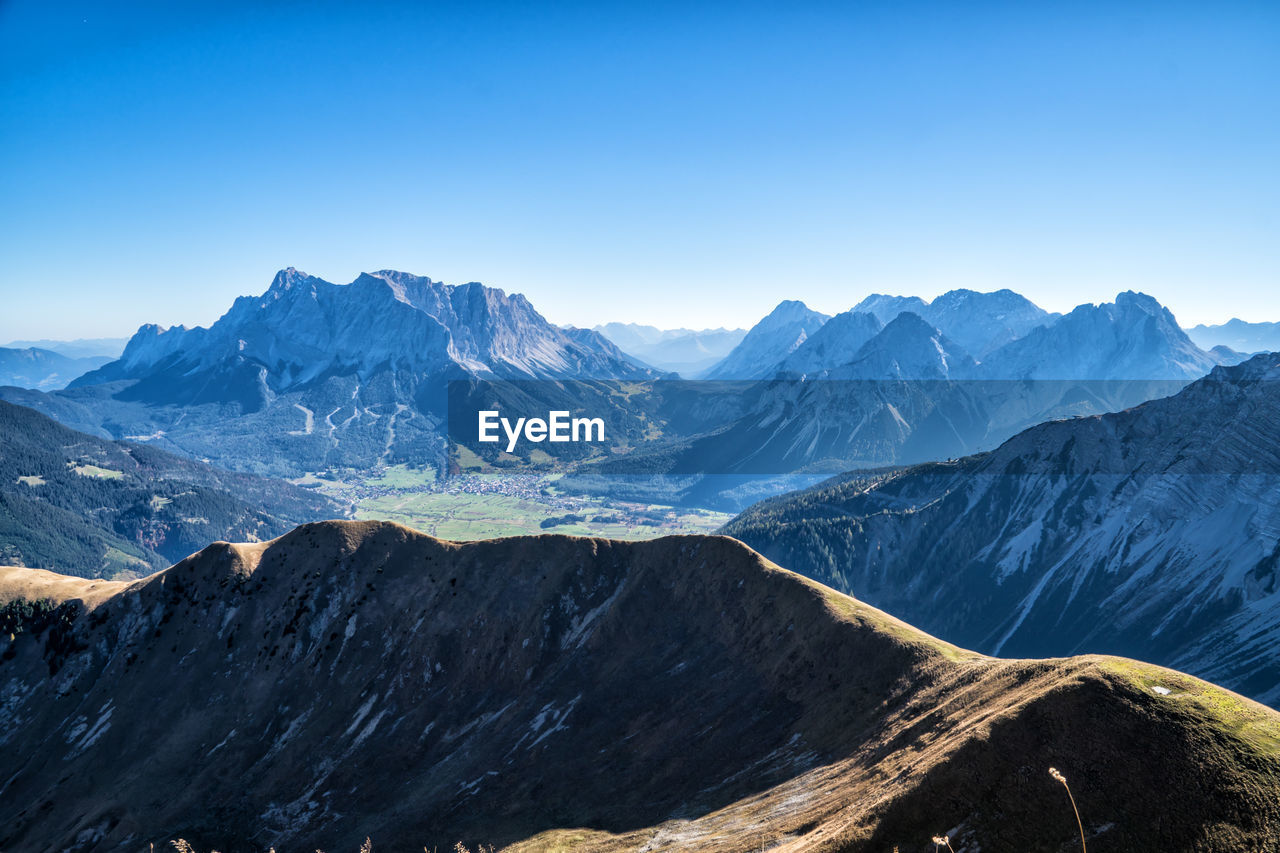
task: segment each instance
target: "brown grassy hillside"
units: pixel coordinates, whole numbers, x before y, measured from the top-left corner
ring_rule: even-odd
[[[950,831],[956,850],[1062,851],[1080,849],[1075,817],[1050,765],[1066,773],[1080,807],[1091,851],[1272,850],[1280,833],[1280,714],[1187,676],[1119,658],[1001,661],[951,647],[858,602],[770,564],[736,541],[721,537],[676,537],[637,543],[550,536],[460,544],[439,541],[393,524],[336,522],[304,526],[268,544],[212,546],[157,575],[129,584],[80,581],[26,569],[0,569],[0,851],[138,851],[178,836],[218,850],[353,851],[370,835],[379,850],[450,849],[457,840],[522,850],[888,851],[932,851],[930,836]]]

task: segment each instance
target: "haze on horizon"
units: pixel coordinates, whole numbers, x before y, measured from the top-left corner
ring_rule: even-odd
[[[126,4],[106,14],[94,3],[0,4],[0,339],[128,336],[141,323],[209,325],[240,295],[263,292],[277,269],[290,265],[338,283],[371,269],[396,268],[454,283],[476,281],[526,295],[552,322],[585,326],[611,321],[694,327],[748,327],[785,297],[834,314],[874,291],[933,297],[951,288],[1014,289],[1052,312],[1137,289],[1157,297],[1187,326],[1230,319],[1280,320],[1280,171],[1275,168],[1280,125],[1280,6],[1265,2],[1076,5],[889,3],[556,5],[540,9],[513,4]]]

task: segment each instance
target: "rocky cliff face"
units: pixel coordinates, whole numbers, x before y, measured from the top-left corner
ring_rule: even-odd
[[[1024,431],[989,454],[872,477],[862,475],[752,508],[726,529],[774,559],[872,602],[942,637],[986,652],[1019,655],[1064,655],[1089,651],[1134,655],[1196,673],[1273,704],[1280,703],[1280,595],[1276,581],[1280,549],[1280,357],[1265,354],[1237,367],[1222,367],[1173,396],[1115,414],[1049,423]]]
[[[391,524],[336,522],[305,526],[269,544],[212,546],[164,572],[131,584],[81,581],[30,569],[0,569],[0,751],[0,845],[7,851],[134,851],[178,836],[219,851],[353,849],[368,835],[382,849],[450,848],[455,841],[495,843],[516,850],[741,850],[780,844],[795,851],[931,851],[929,836],[950,830],[957,847],[1055,851],[1075,843],[1076,822],[1049,765],[1069,774],[1094,851],[1257,849],[1280,821],[1280,722],[1274,713],[1179,673],[1110,658],[1011,663],[968,653],[768,563],[727,537],[676,537],[638,544],[551,536],[449,544]]]

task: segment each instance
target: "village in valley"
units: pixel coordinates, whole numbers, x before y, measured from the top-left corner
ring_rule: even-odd
[[[552,532],[629,539],[647,539],[670,534],[713,532],[732,517],[728,514],[704,509],[657,505],[570,493],[557,488],[558,474],[469,473],[440,478],[434,468],[393,465],[367,474],[353,471],[324,472],[299,478],[293,481],[351,505],[358,519],[373,518],[392,520],[444,539],[468,540]]]

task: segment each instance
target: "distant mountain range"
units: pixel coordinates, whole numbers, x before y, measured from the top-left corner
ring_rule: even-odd
[[[872,608],[779,568],[728,538],[684,536],[639,543],[553,536],[449,544],[385,522],[338,522],[303,526],[272,543],[212,546],[162,573],[133,583],[88,582],[27,569],[0,569],[0,848],[10,851],[159,849],[182,837],[201,850],[356,850],[368,836],[375,850],[451,850],[455,842],[520,851],[576,850],[591,853],[692,850],[732,853],[782,845],[797,853],[925,853],[939,832],[958,850],[1069,851],[1081,843],[1075,814],[1051,766],[1067,774],[1091,851],[1266,850],[1280,821],[1280,715],[1194,678],[1134,661],[1100,657],[1004,662],[945,644]]]
[[[75,428],[105,436],[140,440],[240,470],[288,476],[341,465],[365,469],[387,462],[443,459],[446,386],[452,380],[654,379],[662,374],[633,360],[595,331],[559,328],[545,321],[523,297],[473,283],[454,287],[394,270],[362,275],[348,285],[333,284],[290,268],[277,274],[264,295],[238,298],[228,312],[209,328],[143,326],[129,342],[121,358],[77,379],[67,391],[46,395],[4,389],[0,394],[14,403],[32,406]]]
[[[723,359],[745,336],[747,330],[722,328],[697,330],[684,329],[662,330],[652,326],[614,322],[593,328],[614,343],[625,353],[660,370],[679,373],[683,378],[698,378],[701,373]]]
[[[563,329],[548,322],[522,297],[472,283],[455,287],[394,270],[365,274],[342,286],[290,269],[279,272],[264,295],[240,298],[211,328],[142,326],[119,359],[82,375],[61,392],[0,388],[0,397],[38,410],[90,435],[143,441],[236,470],[283,477],[338,468],[365,470],[396,462],[435,465],[441,472],[488,465],[502,471],[540,465],[588,467],[587,475],[624,473],[751,476],[831,473],[853,467],[921,462],[988,450],[1023,428],[1050,418],[1115,411],[1166,394],[1239,354],[1198,349],[1157,301],[1143,294],[1121,293],[1112,304],[1082,305],[1065,316],[1049,314],[1016,293],[956,290],[932,300],[874,295],[834,318],[786,300],[737,341],[721,361],[699,374],[713,380],[703,388],[666,387],[673,374],[645,363],[644,353],[669,369],[678,355],[726,349],[739,333],[672,331],[618,324],[602,328],[632,348],[630,356],[597,330]],[[475,410],[496,407],[524,417],[562,409],[604,418],[615,441],[605,449],[549,444],[505,454],[497,445],[450,447],[445,435],[475,434]],[[692,499],[691,482],[669,491],[668,500]],[[746,496],[722,504],[713,496],[716,507],[741,509]]]
[[[113,576],[119,573],[146,574],[167,566],[215,540],[262,540],[275,537],[303,521],[345,516],[348,510],[323,497],[283,482],[217,470],[208,465],[142,445],[115,442],[75,432],[30,409],[0,401],[0,563],[51,569],[87,577]]]
[[[755,371],[766,378],[724,389],[710,383],[703,396],[719,403],[720,423],[667,446],[647,447],[625,458],[604,460],[597,465],[601,472],[771,477],[792,474],[829,474],[854,468],[910,464],[957,457],[991,449],[1023,429],[1048,420],[1117,411],[1173,393],[1215,366],[1215,357],[1192,344],[1170,313],[1149,296],[1122,292],[1113,303],[1082,306],[988,352],[979,362],[953,339],[913,311],[892,312],[902,307],[921,308],[922,300],[876,297],[808,332],[798,329],[796,322],[821,320],[798,303],[786,303],[752,331],[735,352],[743,363],[767,364],[765,352],[782,353],[773,368]],[[953,323],[965,308],[975,311],[974,328],[994,328],[982,318],[991,306],[978,297],[989,296],[1006,316],[1016,314],[1017,301],[1000,294],[969,294],[935,299]],[[691,481],[666,484],[676,493],[722,509],[743,508],[737,497],[707,496]],[[777,347],[777,341],[799,339],[795,347]],[[1003,324],[996,333],[999,340],[1011,334]],[[882,328],[875,310],[891,319]],[[686,401],[681,408],[694,411],[699,407]],[[587,488],[589,479],[570,480]]]
[[[1207,350],[1217,347],[1226,347],[1241,353],[1273,352],[1280,351],[1280,322],[1248,322],[1238,319],[1233,319],[1224,324],[1218,325],[1198,325],[1187,330],[1189,337],[1199,346]]]
[[[1209,353],[1199,348],[1178,325],[1173,315],[1150,296],[1125,291],[1113,303],[1081,305],[1067,315],[1050,314],[1008,289],[988,294],[956,289],[927,302],[917,297],[871,295],[829,324],[826,317],[794,301],[786,301],[757,324],[733,353],[706,374],[708,378],[762,379],[797,374],[812,377],[900,378],[915,372],[910,365],[929,365],[926,378],[1144,380],[1195,379],[1219,363],[1239,363],[1245,356],[1227,349]],[[904,336],[905,327],[898,326],[890,337],[873,344],[873,339],[904,314],[918,318],[917,334]],[[852,370],[845,369],[876,351],[880,360]],[[942,340],[947,346],[934,353]],[[926,326],[935,333],[922,334]]]
[[[46,339],[13,341],[3,345],[8,348],[22,349],[33,348],[48,350],[73,359],[101,357],[109,361],[119,357],[127,343],[128,338],[94,338],[92,339],[57,340]]]
[[[1237,366],[1221,367],[1172,396],[1117,413],[1048,423],[1031,428],[986,454],[899,470],[860,472],[753,507],[724,529],[769,557],[902,617],[943,638],[986,652],[1036,657],[1096,652],[1141,656],[1203,676],[1276,706],[1280,702],[1280,431],[1280,355],[1266,354]]]
[[[30,347],[21,349],[9,348],[0,348],[0,386],[14,386],[22,388],[44,390],[57,390],[65,387],[76,378],[109,362],[110,358],[99,356],[72,358],[51,350]]]

